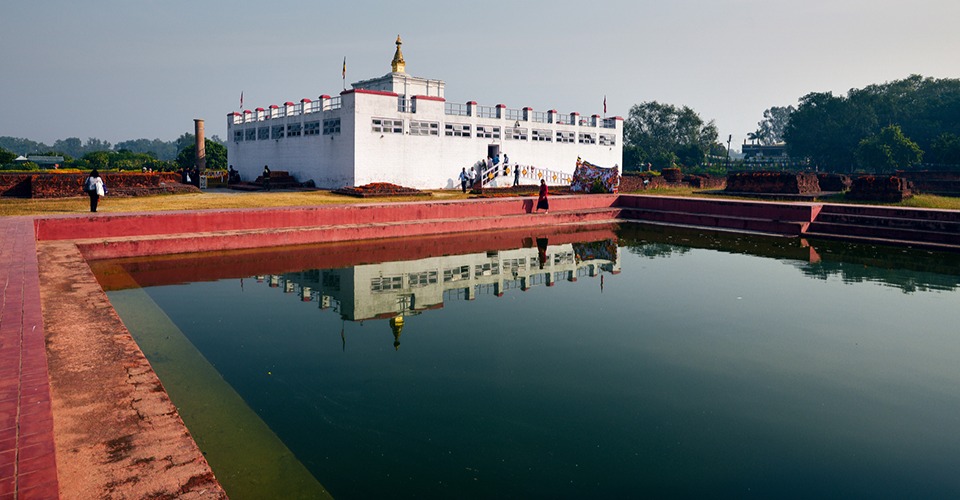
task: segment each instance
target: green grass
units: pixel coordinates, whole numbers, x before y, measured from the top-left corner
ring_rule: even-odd
[[[225,191],[118,198],[107,195],[101,200],[99,211],[106,213],[117,212],[140,212],[244,208],[259,208],[358,203],[376,203],[406,201],[440,201],[472,198],[471,194],[463,194],[458,190],[443,190],[431,191],[431,197],[413,197],[355,198],[322,191],[298,191],[244,192]],[[45,199],[0,198],[0,216],[16,216],[47,215],[88,212],[89,200],[85,195],[71,198]],[[960,210],[960,198],[926,195],[917,195],[900,203],[882,205],[938,209]],[[737,199],[752,199],[714,194],[706,195],[701,190],[688,187],[671,187],[651,189],[627,194],[635,194],[651,196],[680,196]],[[844,198],[830,199],[828,203],[863,203],[843,200]]]

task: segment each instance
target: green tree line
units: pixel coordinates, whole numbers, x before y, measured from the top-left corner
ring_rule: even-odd
[[[865,170],[879,173],[914,167],[921,163],[960,166],[960,79],[936,79],[913,75],[905,79],[850,90],[846,96],[834,96],[831,92],[814,92],[801,97],[797,110],[790,114],[783,135],[789,154],[793,157],[807,158],[821,169],[837,171]]]
[[[189,133],[185,133],[173,141],[139,139],[120,142],[113,146],[108,142],[95,138],[89,138],[84,143],[78,138],[69,138],[55,141],[52,146],[22,138],[0,136],[0,166],[6,170],[37,170],[38,166],[30,162],[13,162],[18,155],[64,156],[64,161],[59,167],[64,168],[114,170],[136,170],[149,169],[157,171],[170,171],[193,166],[195,150],[195,136]],[[226,148],[221,140],[215,135],[205,141],[205,150],[208,169],[227,169]]]

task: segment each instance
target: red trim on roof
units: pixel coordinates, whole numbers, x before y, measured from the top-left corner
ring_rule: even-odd
[[[595,114],[591,116],[594,118],[600,118],[600,115],[599,114]]]
[[[419,100],[428,100],[432,101],[445,102],[445,98],[438,97],[434,96],[419,95],[415,95],[411,98]]]
[[[312,102],[311,100],[307,98],[304,98],[299,102],[304,103],[308,103]]]
[[[260,112],[265,111],[265,109],[261,107],[259,107],[255,109],[256,111]]]
[[[330,99],[331,97],[330,95],[322,94],[324,95],[320,95],[318,98],[322,100],[323,99]]]
[[[523,107],[525,108],[521,108],[525,111],[531,111],[534,109],[531,107]]]
[[[508,107],[504,104],[497,104],[496,107],[499,108],[505,108]]]
[[[477,105],[477,102],[475,101],[469,101],[465,103],[468,105]]]
[[[279,106],[274,104],[273,104],[268,107],[271,109],[279,109]]]
[[[340,92],[340,95],[343,95],[353,93],[362,94],[379,95],[395,97],[398,97],[398,94],[393,92],[379,91],[363,89],[351,89]]]
[[[624,119],[623,117],[619,116],[615,116],[614,119],[616,120],[623,121]]]
[[[229,115],[227,116],[238,116],[241,114],[238,112],[232,112],[227,114]]]
[[[250,114],[254,113],[250,110],[244,110],[243,113],[245,114],[249,113]]]
[[[294,106],[295,104],[294,102],[288,101],[286,103],[285,101],[285,106]]]
[[[548,113],[550,113],[559,114],[557,110],[553,109],[551,110],[549,110]]]
[[[580,113],[578,112],[572,112],[571,115],[581,116],[580,115]]]

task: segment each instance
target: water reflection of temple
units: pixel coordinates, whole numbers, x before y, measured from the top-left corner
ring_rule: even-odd
[[[538,240],[539,246],[531,238],[529,246],[517,249],[426,258],[417,260],[364,265],[338,269],[316,269],[278,275],[258,276],[258,280],[297,296],[300,300],[318,303],[320,309],[332,308],[346,320],[386,319],[441,308],[447,300],[473,300],[479,295],[503,296],[509,290],[525,291],[538,286],[550,287],[561,281],[575,282],[579,279],[596,277],[604,272],[615,274],[620,272],[619,249],[615,240],[557,245],[550,245],[544,240]]]

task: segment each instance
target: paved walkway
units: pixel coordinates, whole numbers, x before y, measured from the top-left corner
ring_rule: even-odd
[[[32,219],[24,217],[1,217],[0,222],[0,499],[58,498],[58,487],[49,380],[42,317],[37,253]]]

